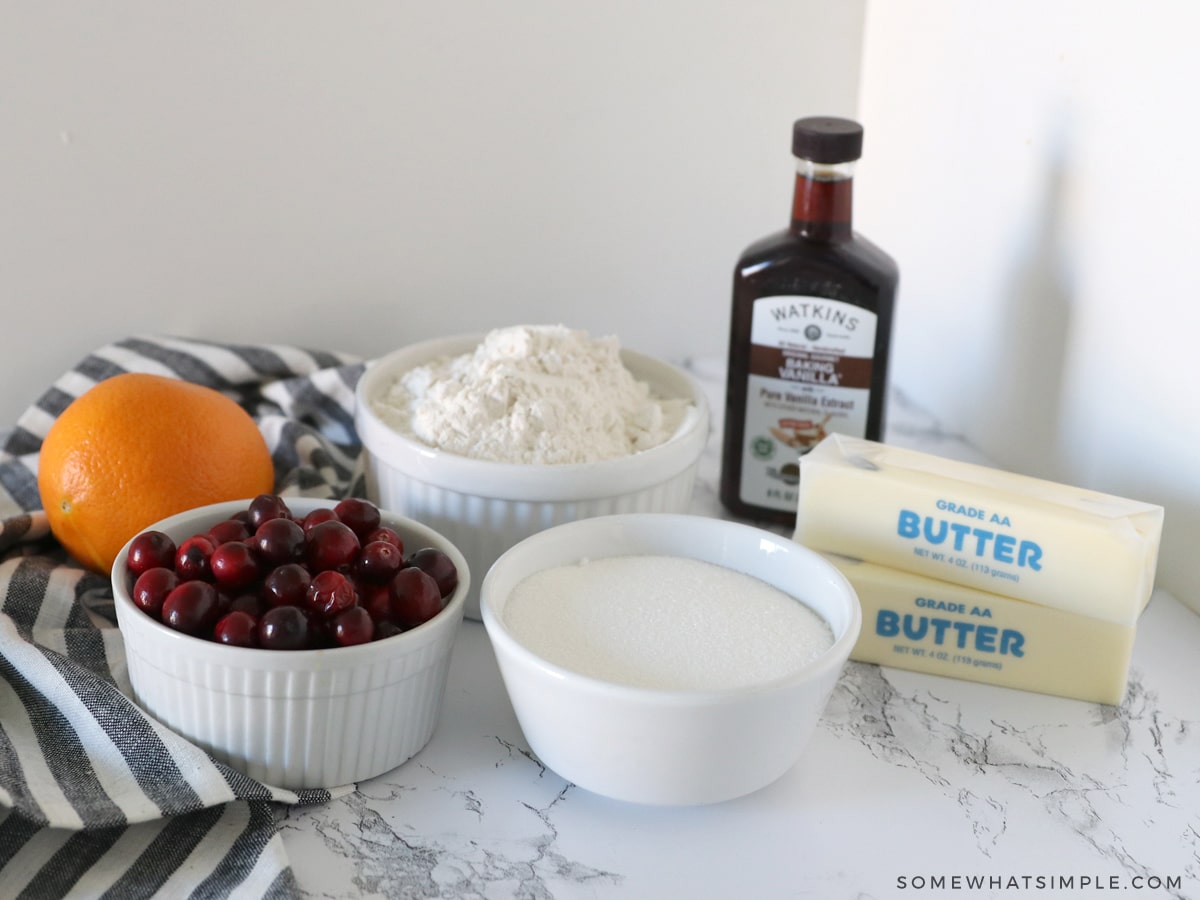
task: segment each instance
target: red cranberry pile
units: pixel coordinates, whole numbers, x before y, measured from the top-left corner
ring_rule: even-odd
[[[441,611],[457,584],[458,574],[449,556],[435,548],[420,548],[406,557],[402,539],[395,530],[382,525],[379,509],[364,499],[350,498],[297,519],[278,495],[264,494],[253,499],[248,508],[177,545],[163,532],[147,531],[134,538],[127,557],[134,603],[148,614],[180,632],[229,645],[285,650],[348,646],[386,638],[422,624]]]

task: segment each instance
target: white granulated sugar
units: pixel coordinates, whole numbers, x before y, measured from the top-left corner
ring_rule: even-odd
[[[472,353],[440,359],[405,373],[373,407],[383,420],[392,427],[435,448],[472,458],[509,463],[546,464],[588,463],[630,455],[665,442],[677,429],[691,403],[681,398],[653,398],[649,385],[636,379],[622,363],[616,337],[590,339],[586,332],[559,326],[518,326],[491,331]]]
[[[728,568],[688,558],[649,555],[602,558],[544,570],[526,578],[514,588],[503,610],[504,623],[516,640],[542,658],[570,670],[610,682],[650,688],[693,690],[724,690],[766,682],[796,671],[833,645],[832,633],[826,622],[804,604],[760,580]]]

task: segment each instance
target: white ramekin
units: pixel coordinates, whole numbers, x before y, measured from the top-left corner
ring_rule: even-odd
[[[460,625],[471,578],[467,562],[449,540],[420,523],[384,511],[382,520],[400,534],[408,551],[431,545],[446,552],[459,570],[459,585],[442,612],[426,623],[392,638],[352,647],[295,651],[278,651],[227,646],[186,635],[157,622],[132,603],[127,569],[128,543],[117,557],[112,572],[114,597],[135,702],[155,718],[227,764],[264,783],[290,789],[333,787],[360,781],[391,770],[417,753],[431,738],[440,713],[453,643]],[[249,499],[204,507],[173,516],[151,526],[178,541],[203,531],[249,505]],[[299,516],[334,502],[288,496],[286,503]]]
[[[482,580],[482,616],[507,691],[529,747],[545,765],[578,786],[615,799],[654,805],[711,804],[747,794],[774,782],[799,761],[861,630],[861,607],[853,587],[835,567],[814,552],[777,535],[751,526],[694,515],[635,514],[600,517],[561,525],[525,539],[500,557]],[[661,555],[693,558],[752,575],[803,602],[830,626],[834,641],[828,650],[798,670],[770,681],[724,690],[672,690],[635,687],[586,676],[546,660],[522,644],[506,626],[505,608],[514,586],[538,571],[581,561],[621,555]],[[630,586],[645,592],[648,603],[653,601],[654,585]]]
[[[544,465],[509,464],[478,460],[434,449],[391,428],[373,411],[372,401],[386,392],[401,373],[440,357],[472,352],[484,335],[462,335],[413,344],[378,360],[367,368],[357,384],[355,424],[363,445],[367,497],[380,506],[429,524],[459,547],[472,569],[481,576],[502,553],[526,536],[562,523],[607,514],[642,512],[685,512],[690,506],[696,470],[709,436],[709,410],[702,388],[682,370],[648,356],[622,349],[621,359],[634,376],[650,385],[656,396],[686,398],[693,404],[674,435],[661,445],[627,457],[590,464]],[[466,617],[479,619],[478,586],[467,596]]]

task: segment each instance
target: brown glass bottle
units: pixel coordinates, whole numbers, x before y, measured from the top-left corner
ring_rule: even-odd
[[[853,168],[861,153],[863,131],[859,123],[829,116],[797,120],[793,129],[793,154],[798,158],[791,226],[750,246],[738,260],[734,275],[720,492],[722,504],[737,517],[788,526],[795,523],[799,457],[831,432],[879,440],[884,428],[889,353],[898,270],[894,260],[852,229]]]

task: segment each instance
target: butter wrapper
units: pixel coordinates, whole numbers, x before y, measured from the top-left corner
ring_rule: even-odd
[[[1162,507],[869,441],[832,434],[801,459],[795,540],[808,547],[1118,625],[1133,625],[1146,605],[1153,588],[1164,513]]]
[[[831,554],[822,554],[846,576],[858,595],[863,613],[863,627],[850,659],[942,676],[1105,704],[1120,705],[1125,694],[1136,629],[1133,625],[1117,624]]]

